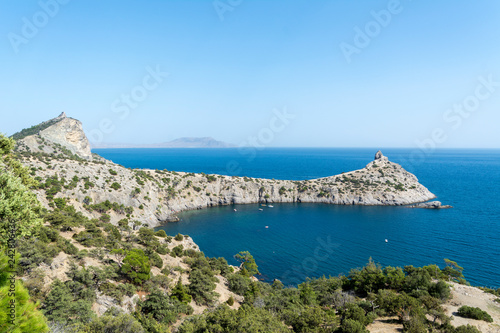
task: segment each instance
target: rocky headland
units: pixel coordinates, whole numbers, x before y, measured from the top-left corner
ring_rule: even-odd
[[[18,133],[17,149],[25,165],[29,167],[40,184],[37,194],[41,202],[48,207],[57,198],[64,198],[83,211],[89,217],[97,217],[105,213],[110,215],[111,222],[115,223],[125,215],[153,227],[165,222],[175,220],[177,212],[213,206],[234,204],[302,202],[347,205],[411,205],[434,199],[435,195],[420,183],[415,175],[408,172],[400,165],[392,162],[379,151],[364,168],[328,177],[310,180],[296,181],[188,173],[163,170],[129,169],[91,153],[90,146],[79,121],[62,115],[38,126],[41,130],[20,138]],[[108,203],[109,212],[95,206],[104,203]]]

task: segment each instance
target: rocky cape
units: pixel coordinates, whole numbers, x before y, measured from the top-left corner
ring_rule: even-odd
[[[323,178],[300,181],[279,180],[219,175],[198,174],[163,170],[129,169],[98,156],[90,154],[90,146],[79,121],[60,115],[61,119],[38,133],[24,138],[18,142],[17,149],[25,165],[32,169],[32,173],[42,185],[36,192],[40,200],[46,206],[53,205],[52,199],[64,198],[89,217],[99,218],[103,213],[92,209],[91,205],[105,202],[116,203],[115,207],[122,207],[108,212],[113,224],[125,217],[135,220],[152,227],[175,220],[177,212],[221,205],[260,203],[284,203],[301,202],[346,205],[410,205],[434,199],[435,195],[418,182],[417,177],[391,161],[379,151],[375,154],[375,159],[361,169]],[[53,187],[54,179],[60,182],[60,188],[54,195]]]

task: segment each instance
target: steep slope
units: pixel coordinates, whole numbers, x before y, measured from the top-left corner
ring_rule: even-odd
[[[14,138],[18,137],[18,150],[22,151],[51,153],[56,153],[64,152],[65,148],[71,153],[81,158],[88,160],[92,160],[92,155],[89,142],[83,130],[82,123],[75,119],[67,117],[65,113],[63,113],[57,117],[41,124],[33,127],[26,133],[36,133],[24,137],[22,134],[24,130],[13,135]]]

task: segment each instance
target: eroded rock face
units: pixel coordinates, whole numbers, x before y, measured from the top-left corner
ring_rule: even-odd
[[[90,160],[92,156],[89,142],[83,130],[82,123],[75,119],[63,117],[60,121],[44,130],[40,132],[40,136],[45,139],[63,146],[70,150],[72,153],[77,155],[82,158]]]
[[[79,157],[88,160],[92,160],[91,146],[83,130],[82,123],[75,119],[67,117],[65,113],[61,113],[58,117],[45,122],[39,125],[43,130],[36,134],[28,136],[17,141],[17,148],[21,151],[29,151],[33,153],[41,152],[48,154],[57,154],[61,153],[61,149],[55,146],[59,145],[63,148],[68,150]],[[50,122],[50,127],[45,128]]]

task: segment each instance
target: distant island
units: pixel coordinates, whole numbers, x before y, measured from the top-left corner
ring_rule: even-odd
[[[153,144],[134,144],[112,143],[91,144],[91,148],[232,148],[236,147],[235,145],[228,143],[216,140],[211,137],[183,137],[170,141],[161,143]]]

